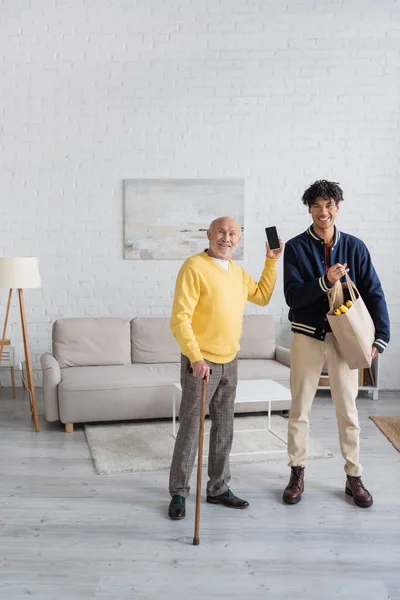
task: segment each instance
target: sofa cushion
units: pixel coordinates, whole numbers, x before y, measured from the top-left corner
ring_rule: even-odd
[[[249,359],[274,359],[275,355],[275,323],[273,317],[269,315],[245,315],[243,319],[243,332],[240,341],[240,349],[238,354],[238,358]]]
[[[160,387],[171,385],[180,380],[180,363],[146,364],[138,364],[119,365],[115,365],[104,367],[94,366],[65,368],[61,369],[61,382],[59,385],[60,392],[73,391],[118,390],[131,388]],[[114,401],[112,395],[110,395],[110,402]]]
[[[100,366],[105,365],[119,365],[131,363],[130,348],[130,320],[118,317],[90,317],[82,318],[58,319],[53,326],[53,353],[61,368],[68,367],[80,367],[94,365]]]
[[[272,379],[280,383],[285,381],[289,383],[290,377],[290,368],[281,364],[274,360],[249,359],[238,360],[238,380],[248,380],[252,379],[256,380],[261,379]]]
[[[131,351],[133,363],[173,363],[180,362],[180,349],[176,340],[170,330],[169,321],[169,317],[136,317],[131,322]]]

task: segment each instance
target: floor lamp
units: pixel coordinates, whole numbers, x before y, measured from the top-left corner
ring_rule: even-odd
[[[9,292],[4,324],[2,338],[0,344],[0,363],[2,357],[4,342],[6,337],[7,325],[13,290],[17,290],[18,294],[21,320],[28,389],[30,396],[30,407],[32,420],[34,424],[36,433],[40,431],[37,409],[31,359],[28,341],[24,303],[23,293],[23,289],[36,288],[41,288],[41,283],[38,265],[38,261],[36,257],[20,257],[16,258],[0,257],[0,288],[8,288]]]

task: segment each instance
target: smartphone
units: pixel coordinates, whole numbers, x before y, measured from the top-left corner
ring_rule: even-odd
[[[271,250],[276,250],[280,249],[280,244],[276,227],[272,226],[273,227],[266,227],[265,230],[266,235],[269,246]]]

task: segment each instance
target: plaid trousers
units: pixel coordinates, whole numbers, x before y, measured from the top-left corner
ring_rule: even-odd
[[[237,357],[232,361],[225,364],[219,364],[205,361],[212,370],[207,386],[207,393],[206,400],[211,421],[208,462],[208,472],[207,495],[216,496],[227,491],[230,478],[229,456],[232,446],[234,418],[234,405],[237,383]],[[190,362],[186,356],[181,355],[181,378],[182,396],[179,417],[179,428],[175,444],[170,472],[169,489],[171,496],[179,494],[183,497],[188,497],[190,490],[189,481],[192,473],[198,447],[201,401],[202,380],[189,372]]]

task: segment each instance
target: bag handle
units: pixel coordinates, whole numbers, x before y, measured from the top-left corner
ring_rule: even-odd
[[[331,310],[339,303],[343,302],[343,289],[339,279],[329,291],[328,294],[329,305]],[[346,282],[350,297],[353,303],[356,301],[358,296],[360,296],[358,290],[353,282],[346,271],[345,276]],[[338,302],[338,298],[340,295],[340,302]]]
[[[337,281],[334,286],[329,290],[328,295],[329,305],[332,310],[335,306],[338,294],[339,294],[339,285]]]
[[[339,279],[334,285],[328,292],[328,298],[331,311],[332,310],[333,310],[338,306],[344,302],[343,289],[341,283]]]
[[[358,290],[353,282],[350,278],[347,272],[346,271],[345,276],[345,277],[350,296],[351,300],[354,303],[357,299],[356,294],[357,292],[357,296],[360,296]]]

